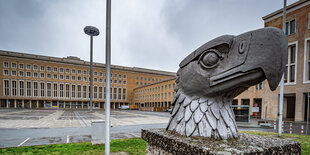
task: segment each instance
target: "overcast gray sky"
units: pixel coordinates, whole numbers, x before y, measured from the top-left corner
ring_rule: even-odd
[[[218,36],[225,34],[231,34],[236,35],[251,30],[264,27],[262,17],[283,7],[283,0],[112,0],[112,64],[125,66],[146,68],[177,72],[179,62],[201,45],[210,40]],[[97,26],[101,32],[99,36],[94,38],[94,61],[97,62],[105,63],[105,8],[106,0],[0,0],[0,49],[5,50],[58,57],[75,56],[80,57],[81,59],[89,61],[89,37],[83,33],[83,28],[88,25]],[[288,0],[288,4],[298,1],[296,0]]]

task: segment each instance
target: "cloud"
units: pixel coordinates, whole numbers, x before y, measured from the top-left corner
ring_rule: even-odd
[[[250,0],[220,0],[216,1],[204,0],[197,0],[193,1],[187,0],[132,0],[128,1],[120,0],[112,0],[112,64],[119,65],[140,67],[177,72],[179,62],[194,50],[206,42],[218,36],[225,34],[231,34],[236,35],[254,29],[263,27],[263,22],[261,17],[281,8],[284,2],[265,0],[258,1]],[[0,0],[0,49],[59,57],[74,56],[80,57],[81,59],[89,61],[89,37],[82,31],[85,26],[90,25],[98,27],[101,33],[100,35],[94,38],[94,61],[104,63],[105,61],[105,10],[106,8],[104,0],[55,0],[51,1],[35,0]],[[288,0],[289,5],[297,0]]]

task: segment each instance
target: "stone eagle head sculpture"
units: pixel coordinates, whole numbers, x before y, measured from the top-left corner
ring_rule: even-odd
[[[170,120],[166,129],[177,132],[182,135],[191,136],[212,137],[216,139],[238,138],[238,132],[233,111],[231,107],[233,98],[241,93],[248,88],[267,79],[270,89],[275,90],[278,86],[285,68],[287,61],[287,51],[288,43],[285,35],[281,29],[269,27],[247,32],[237,36],[229,35],[224,35],[207,42],[189,55],[180,63],[176,81],[176,85],[175,89],[176,93],[172,102],[173,108]]]

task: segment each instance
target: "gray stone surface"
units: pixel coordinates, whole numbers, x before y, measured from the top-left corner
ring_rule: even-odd
[[[141,137],[148,142],[147,150],[147,154],[153,154],[151,155],[160,154],[265,154],[288,154],[292,155],[297,154],[301,154],[301,144],[297,142],[287,139],[283,139],[272,137],[253,135],[243,134],[239,134],[239,138],[235,139],[217,140],[213,138],[197,137],[188,137],[184,136],[172,131],[168,131],[164,129],[152,129],[150,130],[142,130],[142,134]]]
[[[176,94],[172,103],[173,107],[170,120],[166,129],[177,132],[183,135],[190,136],[212,137],[216,139],[238,138],[238,130],[235,121],[235,117],[231,107],[233,98],[235,97],[251,86],[259,83],[267,79],[271,90],[275,90],[278,85],[284,70],[287,59],[287,40],[285,35],[280,29],[269,27],[247,32],[237,36],[227,35],[221,36],[210,41],[200,47],[184,59],[180,64],[180,68],[177,73],[176,86],[175,88]]]

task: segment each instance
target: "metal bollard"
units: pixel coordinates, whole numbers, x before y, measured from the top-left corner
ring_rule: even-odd
[[[274,130],[276,130],[276,120],[274,120]]]
[[[290,123],[290,134],[292,134],[292,123]]]
[[[301,135],[305,134],[304,133],[304,127],[305,126],[301,125]]]

